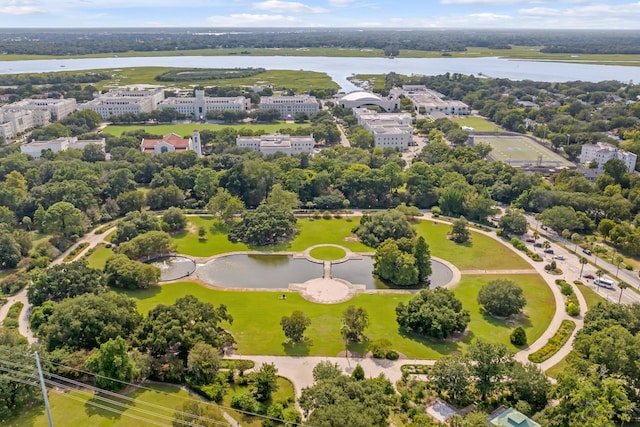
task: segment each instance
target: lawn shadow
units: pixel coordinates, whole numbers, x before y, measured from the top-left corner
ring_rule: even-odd
[[[228,225],[221,221],[216,221],[210,226],[209,231],[212,235],[223,234],[227,235],[230,227]]]
[[[364,337],[362,341],[355,343],[349,343],[347,347],[348,351],[351,353],[355,353],[363,357],[366,355],[369,350],[370,343],[371,341],[366,337]]]
[[[45,416],[45,410],[44,406],[38,406],[27,407],[23,407],[18,415],[12,417],[8,420],[6,420],[4,426],[9,427],[33,427],[35,424],[38,418]],[[58,416],[53,419],[54,422],[63,420],[57,420]]]
[[[286,341],[281,344],[285,353],[290,356],[308,356],[310,352],[310,348],[313,344],[313,341],[307,338],[306,337],[303,341],[295,343],[290,341]]]
[[[124,399],[100,393],[96,393],[93,397],[85,402],[85,412],[88,417],[98,416],[113,421],[120,420],[122,416],[123,406],[120,405],[129,405],[131,403]],[[110,401],[103,400],[101,399],[107,399]]]
[[[139,289],[131,290],[129,289],[125,290],[114,288],[111,289],[117,293],[123,293],[130,297],[143,301],[144,300],[153,298],[157,296],[161,291],[161,286],[152,286],[151,288],[145,289]]]
[[[497,327],[506,328],[511,329],[521,325],[524,329],[529,328],[533,326],[530,318],[526,313],[521,313],[504,318],[497,317],[492,315],[483,308],[481,306],[480,311],[482,315],[484,320],[491,325]]]
[[[458,341],[446,340],[440,340],[421,335],[403,330],[402,328],[398,327],[398,333],[402,337],[424,345],[442,355],[448,355],[452,353],[461,351],[461,347]],[[467,339],[474,334],[470,331],[467,335],[463,342],[467,343]]]

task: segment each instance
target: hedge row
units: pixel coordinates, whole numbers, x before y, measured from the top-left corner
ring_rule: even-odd
[[[68,262],[74,260],[81,251],[89,245],[89,243],[87,242],[82,242],[67,255],[64,259],[65,262]]]
[[[526,244],[524,242],[517,238],[513,238],[509,241],[515,248],[523,252],[530,258],[534,261],[539,262],[540,262],[544,259],[540,256],[540,254],[534,252],[527,248]]]
[[[528,358],[532,363],[540,363],[552,357],[568,340],[576,327],[575,321],[567,320],[563,320],[561,326],[551,339],[539,350],[529,355]]]
[[[24,305],[22,302],[18,301],[10,307],[6,316],[3,322],[3,326],[10,329],[17,329],[19,325],[19,317]]]

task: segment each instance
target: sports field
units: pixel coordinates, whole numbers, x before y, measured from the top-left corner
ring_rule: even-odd
[[[551,167],[568,167],[574,165],[564,158],[531,139],[525,136],[505,135],[506,136],[490,135],[475,135],[474,140],[475,144],[482,143],[489,144],[493,149],[489,155],[493,160],[505,162],[513,166],[537,165]]]

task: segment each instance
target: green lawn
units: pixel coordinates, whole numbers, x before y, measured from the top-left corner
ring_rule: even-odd
[[[87,426],[106,427],[111,426],[126,427],[154,426],[158,423],[167,424],[166,420],[158,417],[138,412],[133,409],[129,409],[122,415],[89,405],[85,404],[87,400],[113,408],[122,409],[122,407],[113,405],[93,398],[93,392],[85,391],[74,391],[67,394],[52,391],[48,393],[52,414],[53,425],[68,426]],[[135,406],[152,412],[156,414],[172,417],[176,408],[189,396],[187,392],[176,387],[155,385],[149,387],[161,392],[138,389],[127,394],[127,396],[137,398]],[[44,411],[44,407],[24,411],[20,416],[6,422],[5,427],[43,427],[48,426],[47,417]],[[166,412],[140,403],[145,402],[169,408]],[[126,414],[139,416],[148,422],[128,417]],[[130,402],[122,401],[129,404]]]
[[[485,119],[481,117],[460,117],[453,120],[461,126],[466,126],[474,128],[478,132],[506,132],[500,126]]]
[[[494,342],[502,342],[509,345],[509,335],[514,327],[520,325],[524,327],[531,342],[541,335],[551,320],[554,310],[553,298],[550,291],[538,275],[523,275],[515,278],[524,290],[529,303],[520,322],[509,322],[486,317],[481,313],[476,300],[481,285],[492,279],[513,278],[514,276],[466,276],[454,290],[465,306],[471,313],[471,332],[462,342],[451,342],[437,341],[407,334],[399,330],[395,320],[395,308],[399,302],[407,302],[412,294],[361,294],[344,303],[329,305],[312,303],[304,299],[297,293],[289,293],[285,300],[278,299],[280,294],[272,292],[221,291],[212,289],[190,282],[181,282],[162,285],[151,290],[124,291],[137,300],[140,311],[146,313],[158,304],[170,304],[182,296],[191,294],[199,299],[216,305],[225,304],[235,320],[229,328],[237,341],[240,354],[253,354],[335,356],[343,350],[344,344],[339,332],[341,315],[348,305],[363,307],[369,313],[370,325],[365,333],[370,341],[387,337],[394,345],[394,349],[410,358],[433,359],[455,351],[462,351],[475,337]],[[295,310],[303,310],[312,321],[306,333],[312,345],[293,345],[287,344],[279,324],[282,316],[291,314]],[[351,346],[354,351],[365,352],[365,343]]]
[[[577,286],[579,290],[582,294],[586,301],[587,305],[587,309],[588,309],[595,305],[599,302],[606,302],[606,299],[594,291],[584,284],[578,284]]]
[[[540,165],[561,167],[562,166],[574,166],[573,164],[557,153],[538,143],[529,137],[522,135],[518,136],[512,135],[477,135],[473,138],[475,143],[482,143],[490,145],[492,149],[490,156],[494,160],[503,162],[515,166],[531,165],[540,163]]]
[[[95,249],[93,253],[86,258],[90,267],[99,269],[103,270],[106,262],[109,257],[114,254],[112,248],[106,248],[104,244],[99,244]]]
[[[316,259],[328,261],[332,261],[340,259],[344,257],[346,253],[343,249],[332,246],[324,246],[316,248],[310,251],[310,256]]]
[[[430,247],[432,255],[449,261],[461,270],[484,269],[490,270],[495,269],[528,269],[532,267],[510,248],[487,236],[475,232],[471,232],[472,238],[469,244],[457,244],[447,239],[445,235],[452,229],[450,225],[428,221],[421,221],[415,225],[418,233],[423,235]]]
[[[210,216],[189,216],[186,230],[173,234],[174,241],[177,245],[177,252],[186,255],[201,257],[207,257],[228,252],[251,250],[245,244],[239,243],[236,244],[228,241],[226,228],[222,225],[220,221]],[[200,240],[197,234],[197,229],[202,226],[207,230],[206,240]]]
[[[285,129],[296,129],[302,127],[309,127],[310,123],[304,124],[288,123],[282,122],[270,124],[249,124],[245,123],[237,124],[218,124],[200,123],[156,125],[143,125],[107,126],[103,131],[103,133],[119,136],[124,132],[142,129],[151,134],[166,135],[170,133],[174,133],[180,136],[190,136],[194,129],[217,131],[225,128],[244,129],[248,129],[254,132],[259,131],[264,134],[271,133]]]

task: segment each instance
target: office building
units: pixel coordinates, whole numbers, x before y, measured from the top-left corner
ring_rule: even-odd
[[[237,147],[249,148],[255,151],[258,151],[266,155],[282,152],[288,155],[299,154],[304,152],[312,155],[315,142],[312,136],[294,136],[279,134],[275,134],[252,137],[238,136],[236,140]]]
[[[251,100],[242,96],[234,97],[207,97],[204,90],[195,90],[195,97],[171,97],[164,100],[158,105],[161,110],[169,108],[173,108],[179,113],[190,116],[195,120],[204,120],[208,111],[212,110],[225,111],[229,110],[236,111],[248,111],[251,107]]]
[[[294,96],[284,96],[262,97],[258,108],[265,110],[274,109],[280,111],[281,118],[289,120],[293,119],[296,113],[301,112],[307,113],[309,116],[315,113],[319,110],[319,103],[315,97],[307,95],[298,95]]]

